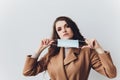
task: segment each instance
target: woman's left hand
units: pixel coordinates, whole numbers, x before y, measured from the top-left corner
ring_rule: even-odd
[[[96,39],[86,39],[85,41],[88,45],[90,48],[94,49],[99,53],[104,53],[104,51],[102,47],[100,45]]]

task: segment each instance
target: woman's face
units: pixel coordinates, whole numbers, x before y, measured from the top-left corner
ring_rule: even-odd
[[[61,39],[71,39],[73,36],[73,32],[71,28],[70,28],[66,22],[67,21],[62,20],[64,21],[57,21],[55,27],[56,25],[56,30],[58,34]]]

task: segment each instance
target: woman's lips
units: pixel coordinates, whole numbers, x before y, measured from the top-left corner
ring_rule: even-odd
[[[63,36],[68,36],[67,32],[66,34],[63,34]]]

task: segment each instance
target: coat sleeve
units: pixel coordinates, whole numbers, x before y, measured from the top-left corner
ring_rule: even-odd
[[[112,78],[116,77],[117,71],[116,73],[116,68],[112,61],[112,59],[109,52],[105,51],[103,54],[99,54],[95,51],[92,51],[90,59],[91,59],[91,64],[92,68],[103,75],[109,77],[107,78]]]
[[[41,58],[38,62],[37,59],[31,58],[31,55],[28,55],[26,59],[25,64],[23,70],[23,75],[26,76],[34,76],[43,71],[46,70],[46,67],[43,65],[46,64],[45,61],[45,57]]]

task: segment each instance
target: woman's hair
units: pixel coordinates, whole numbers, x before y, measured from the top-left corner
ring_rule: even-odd
[[[57,34],[56,27],[56,22],[61,21],[66,21],[66,22],[71,29],[72,29],[73,33],[73,38],[72,39],[76,40],[80,40],[85,41],[85,39],[80,32],[76,24],[73,20],[68,17],[65,16],[61,16],[57,18],[56,19],[54,22],[53,27],[52,38],[53,40],[60,39],[59,35]],[[57,55],[60,49],[59,47],[52,45],[51,45],[48,52],[49,52],[48,55],[48,61],[49,61],[51,57],[56,55],[56,53]],[[86,44],[84,41],[83,43],[79,44],[82,46]]]
[[[68,17],[64,16],[59,16],[61,17],[56,18],[55,23],[54,21],[53,28],[52,39],[59,39],[60,38],[57,33],[56,30],[56,22],[61,21],[65,21],[71,29],[72,29],[73,33],[74,34],[72,39],[83,40],[84,42],[84,38],[81,34],[76,24],[73,20]]]

